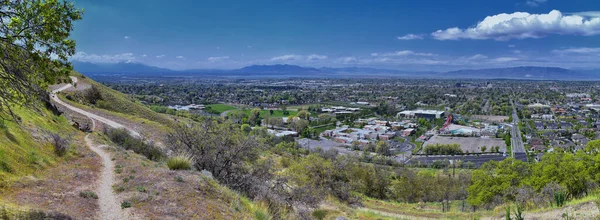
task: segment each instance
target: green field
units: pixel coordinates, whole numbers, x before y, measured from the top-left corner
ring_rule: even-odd
[[[284,112],[281,110],[273,110],[273,114],[271,116],[270,114],[270,110],[261,110],[260,115],[261,118],[265,117],[263,116],[278,117],[282,117],[295,116],[297,113],[297,111],[293,110],[288,110],[289,115],[284,115]],[[253,110],[249,109],[244,109],[246,110],[237,110],[229,112],[229,115],[233,113],[234,112],[243,112],[248,116],[251,112]]]
[[[334,129],[336,128],[335,124],[330,124],[332,125],[322,126],[315,126],[318,127],[313,129],[319,134],[325,131],[325,130],[329,130]]]
[[[221,113],[229,110],[233,110],[238,109],[235,107],[230,105],[224,104],[210,104],[205,106],[205,107],[210,108],[213,113],[216,114],[221,114]]]

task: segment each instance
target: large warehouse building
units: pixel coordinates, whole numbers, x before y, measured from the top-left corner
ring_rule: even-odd
[[[396,115],[399,117],[412,118],[419,118],[434,119],[438,119],[444,117],[445,112],[444,111],[432,110],[426,110],[419,109],[415,110],[409,110],[400,112]]]

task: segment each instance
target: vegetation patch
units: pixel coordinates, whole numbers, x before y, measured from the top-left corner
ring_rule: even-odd
[[[149,160],[158,161],[164,159],[165,155],[160,148],[150,143],[147,143],[137,138],[131,136],[127,130],[123,129],[105,129],[105,133],[111,141],[127,150],[132,150],[136,153],[146,156]]]
[[[79,196],[83,198],[84,198],[88,199],[86,198],[98,199],[98,195],[95,192],[91,191],[83,191],[79,193]]]
[[[171,170],[187,170],[191,169],[191,166],[193,162],[193,159],[191,155],[187,154],[182,154],[168,158],[167,165]]]

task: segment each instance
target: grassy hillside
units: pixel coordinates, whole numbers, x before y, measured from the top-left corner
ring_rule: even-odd
[[[109,88],[78,73],[71,74],[79,78],[79,80],[76,86],[76,91],[66,92],[67,95],[71,95],[75,100],[83,104],[88,105],[107,110],[146,119],[167,125],[173,123],[167,116],[156,113],[132,97]]]
[[[9,186],[11,183],[20,177],[28,175],[52,165],[71,156],[69,153],[63,157],[58,157],[54,151],[54,147],[51,143],[50,134],[58,134],[63,137],[72,138],[79,132],[70,125],[65,117],[53,115],[50,111],[43,109],[39,112],[23,108],[14,108],[15,112],[21,119],[21,123],[17,123],[13,121],[6,121],[0,122],[0,188]]]

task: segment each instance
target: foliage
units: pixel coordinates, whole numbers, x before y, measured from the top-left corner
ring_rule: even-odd
[[[132,207],[132,206],[131,202],[127,201],[123,201],[121,204],[121,208],[123,209]]]
[[[79,196],[83,198],[87,198],[98,199],[98,195],[95,192],[91,191],[81,191],[79,194]]]
[[[52,140],[52,144],[54,147],[54,151],[56,154],[57,155],[62,157],[63,156],[67,153],[70,147],[70,145],[69,140],[60,136],[59,134],[55,133],[50,135]]]
[[[555,204],[557,207],[561,207],[565,204],[566,200],[566,192],[562,191],[558,191],[554,193],[554,198]]]
[[[108,136],[111,141],[127,150],[132,150],[137,153],[143,155],[151,160],[158,161],[166,157],[160,148],[149,142],[147,143],[140,139],[134,137],[130,135],[126,129],[105,129],[104,133]]]
[[[462,150],[458,144],[446,144],[448,145],[440,144],[432,144],[434,145],[429,145],[423,150],[425,150],[425,154],[432,155],[454,155],[463,154]]]
[[[11,105],[26,105],[32,107],[44,91],[47,86],[68,75],[72,68],[67,59],[75,53],[75,42],[68,37],[73,29],[73,22],[81,19],[82,11],[75,9],[74,4],[67,1],[51,0],[40,0],[22,1],[2,0],[0,11],[0,51],[0,87],[4,88],[0,92],[0,117],[7,113],[15,118]]]
[[[172,170],[188,170],[190,169],[192,164],[193,164],[193,159],[191,155],[185,154],[181,154],[169,158],[167,161],[167,166]]]

